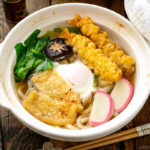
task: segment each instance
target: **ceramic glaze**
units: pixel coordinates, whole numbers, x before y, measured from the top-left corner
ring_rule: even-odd
[[[34,13],[27,17],[15,26],[9,33],[2,44],[0,49],[0,104],[5,107],[9,109],[16,117],[23,124],[32,130],[44,136],[55,139],[65,141],[83,141],[92,140],[98,138],[103,137],[112,133],[118,130],[124,126],[132,120],[137,114],[141,109],[145,102],[149,94],[150,88],[150,70],[149,72],[150,64],[149,62],[150,58],[150,52],[148,46],[144,40],[131,24],[131,23],[120,15],[110,10],[95,5],[76,3],[71,3],[51,6],[40,10]],[[99,126],[93,128],[81,130],[70,130],[58,128],[48,125],[38,120],[28,113],[23,107],[19,101],[16,91],[15,86],[13,72],[16,57],[14,47],[17,42],[22,42],[32,33],[34,29],[40,29],[43,34],[46,30],[50,30],[55,27],[62,26],[66,25],[68,20],[74,17],[77,12],[82,16],[89,16],[103,29],[105,29],[113,40],[117,41],[126,52],[133,57],[136,62],[135,84],[134,93],[133,97],[127,108],[116,117],[108,122]]]

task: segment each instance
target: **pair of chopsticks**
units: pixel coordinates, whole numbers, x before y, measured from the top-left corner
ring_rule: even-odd
[[[133,128],[117,133],[95,140],[83,143],[84,144],[79,144],[79,145],[64,149],[67,150],[87,150],[95,148],[100,147],[111,144],[118,142],[119,142],[135,138],[143,136],[148,135],[150,134],[150,123],[149,123]]]

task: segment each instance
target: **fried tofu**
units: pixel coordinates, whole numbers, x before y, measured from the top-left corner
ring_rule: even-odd
[[[68,84],[62,79],[54,69],[50,69],[48,70],[43,72],[39,74],[34,76],[30,79],[35,88],[39,91],[49,96],[50,97],[58,100],[60,98],[68,91],[70,90],[70,88]]]
[[[78,107],[78,113],[82,111],[83,110],[83,106],[81,104],[80,99],[80,95],[77,93],[73,92],[70,88],[70,87],[64,80],[54,69],[50,69],[50,70],[45,71],[39,74],[34,76],[30,79],[35,88],[40,92],[50,97],[51,99],[59,101],[63,100],[67,101],[76,102]]]
[[[64,126],[68,124],[74,124],[77,116],[77,104],[74,102],[63,100],[62,101],[54,100],[48,96],[40,92],[38,92],[34,89],[31,89],[24,100],[23,103],[24,108],[35,117],[39,120],[46,123],[50,125],[57,126]]]

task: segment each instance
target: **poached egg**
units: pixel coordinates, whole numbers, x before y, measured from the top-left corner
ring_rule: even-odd
[[[80,94],[80,98],[81,98],[83,102],[89,98],[94,90],[95,90],[93,86],[94,78],[94,76],[92,72],[90,71],[88,67],[79,61],[76,61],[76,62],[69,64],[59,64],[55,65],[55,68],[54,68],[60,76],[64,79],[74,92],[76,92]]]

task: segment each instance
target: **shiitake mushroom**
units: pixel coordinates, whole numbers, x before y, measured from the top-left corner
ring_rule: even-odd
[[[59,61],[67,58],[73,53],[72,48],[68,45],[66,44],[65,39],[61,38],[54,38],[56,39],[52,39],[50,42],[50,44],[49,42],[44,50],[44,54],[45,53],[47,57],[54,61]]]

